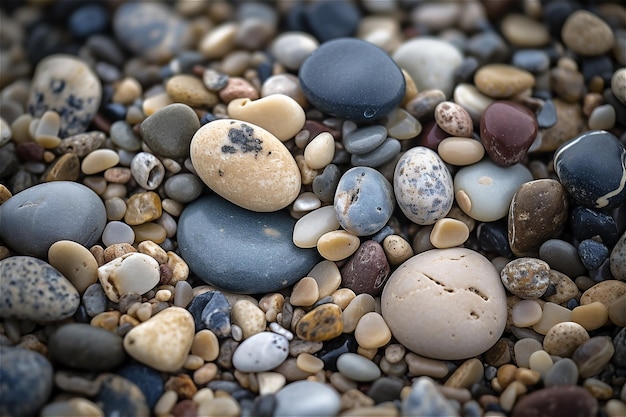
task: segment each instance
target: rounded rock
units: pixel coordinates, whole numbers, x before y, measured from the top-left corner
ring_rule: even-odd
[[[153,258],[143,253],[131,252],[114,259],[98,268],[98,278],[108,298],[114,302],[118,302],[123,295],[130,293],[144,294],[153,288],[159,283],[160,277],[160,270],[158,262]]]
[[[587,378],[601,373],[610,362],[615,352],[615,348],[610,338],[605,336],[597,336],[589,339],[578,346],[572,355],[572,360],[576,363],[581,378]]]
[[[505,64],[489,64],[480,68],[476,73],[474,77],[474,82],[479,91],[490,97],[498,99],[508,98],[520,93],[534,86],[535,80],[532,74],[524,70]]]
[[[165,181],[164,190],[169,198],[180,203],[190,203],[200,196],[203,190],[203,184],[199,178],[196,175],[188,173],[182,173],[170,177]]]
[[[573,322],[567,321],[565,322],[557,323],[547,332],[543,341],[543,347],[545,351],[552,355],[564,357],[571,357],[576,349],[590,338],[588,332],[580,324]]]
[[[217,97],[214,93],[207,90],[202,80],[192,75],[184,74],[180,74],[174,76],[167,80],[165,87],[168,95],[174,102],[182,103],[193,108],[211,108],[216,105],[219,101]]]
[[[97,274],[98,264],[92,253],[84,246],[72,241],[66,240],[62,240],[56,242],[50,246],[48,253],[48,262],[72,283],[81,295],[91,285],[97,281]]]
[[[181,103],[174,103],[159,109],[144,120],[139,126],[141,137],[149,148],[157,155],[162,157],[175,159],[189,157],[189,149],[192,138],[196,132],[200,127],[200,123],[198,117],[192,108],[185,104]]]
[[[449,164],[459,166],[465,166],[472,165],[480,161],[483,157],[485,153],[485,149],[481,142],[474,139],[463,137],[447,137],[440,142],[437,148],[437,153],[443,161]]]
[[[587,389],[579,386],[555,386],[557,387],[544,388],[530,393],[521,398],[515,405],[511,414],[512,417],[527,417],[537,415],[548,417],[559,417],[565,415],[573,417],[583,417],[596,415],[598,411],[598,405],[597,401]]]
[[[381,376],[381,372],[378,366],[373,362],[365,357],[355,353],[346,352],[340,355],[337,360],[337,370],[346,377],[354,381],[361,382],[367,382],[376,380]]]
[[[289,354],[289,341],[284,337],[275,333],[266,331],[257,333],[243,341],[236,349],[232,359],[233,365],[239,372],[264,372],[275,368],[285,361]]]
[[[578,10],[571,14],[564,23],[561,32],[561,37],[566,46],[578,54],[590,56],[602,55],[608,51],[613,47],[615,41],[613,32],[610,26],[597,16],[586,10]]]
[[[390,267],[385,255],[384,250],[380,244],[373,240],[367,240],[361,244],[355,253],[349,259],[341,269],[342,286],[353,290],[356,294],[360,294],[364,293],[378,296],[384,287],[390,272]]]
[[[343,331],[342,311],[336,304],[323,304],[310,311],[299,320],[296,326],[296,333],[300,339],[317,342],[330,340],[340,335]]]
[[[501,272],[501,280],[505,287],[513,294],[523,299],[536,299],[541,297],[546,291],[550,283],[549,277],[550,267],[546,262],[535,258],[518,258],[509,262]]]
[[[298,70],[309,55],[319,47],[319,42],[312,36],[305,32],[294,32],[285,32],[276,37],[272,42],[270,46],[270,51],[276,60],[290,70]]]
[[[297,381],[287,385],[276,393],[277,405],[273,415],[277,417],[287,417],[296,415],[305,417],[309,416],[322,417],[333,417],[338,413],[341,407],[341,400],[339,394],[327,384],[313,381]]]
[[[463,107],[453,102],[445,101],[435,106],[434,116],[437,123],[440,128],[452,136],[471,138],[473,130],[473,122],[468,112]]]

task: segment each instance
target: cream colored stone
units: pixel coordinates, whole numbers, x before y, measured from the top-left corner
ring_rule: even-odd
[[[333,299],[333,303],[339,306],[343,311],[349,304],[356,296],[353,290],[346,288],[340,288],[331,294]]]
[[[149,256],[138,252],[131,252],[118,257],[98,268],[98,278],[107,297],[114,302],[119,302],[120,297],[128,293],[134,292],[139,294],[143,294],[155,287],[159,283],[160,275],[159,266],[156,260]]]
[[[471,165],[479,161],[484,157],[485,151],[483,146],[480,141],[471,138],[461,137],[449,137],[442,140],[438,146],[437,151],[442,160],[452,165],[461,166]]]
[[[102,172],[109,168],[116,166],[119,161],[119,157],[118,153],[110,149],[98,149],[89,153],[83,160],[81,164],[81,171],[86,175],[91,175]]]
[[[586,290],[582,295],[580,299],[580,304],[583,305],[589,304],[597,301],[602,303],[609,308],[610,308],[613,302],[622,296],[626,294],[626,282],[615,280],[606,280],[600,282]]]
[[[167,253],[162,247],[155,243],[151,241],[144,241],[139,244],[137,248],[140,253],[143,253],[153,258],[160,264],[167,263]]]
[[[605,325],[609,317],[609,312],[607,308],[603,303],[597,301],[589,304],[578,306],[572,310],[571,321],[579,324],[588,331],[595,330]]]
[[[343,321],[343,329],[344,333],[350,333],[354,331],[360,319],[367,313],[376,311],[376,301],[372,296],[366,293],[364,293],[356,296],[343,311],[342,317]]]
[[[317,282],[319,290],[319,297],[322,298],[332,294],[340,287],[341,281],[341,274],[335,262],[324,260],[315,265],[307,275],[308,276],[314,278]]]
[[[290,297],[290,303],[294,306],[310,306],[314,304],[319,298],[319,290],[317,282],[314,278],[310,277],[304,277],[299,281],[295,284]]]
[[[446,381],[444,385],[447,387],[468,388],[475,383],[480,381],[484,375],[484,367],[482,363],[479,359],[473,358],[467,360],[460,365]]]
[[[413,249],[408,241],[399,235],[392,234],[386,237],[383,241],[383,249],[390,265],[395,266],[399,265],[414,255]]]
[[[535,82],[533,75],[527,71],[505,64],[489,64],[480,68],[476,73],[474,77],[474,82],[479,91],[490,97],[498,99],[507,98],[511,97],[524,91],[533,86]]]
[[[145,98],[142,104],[142,110],[146,117],[151,115],[162,108],[174,103],[166,91],[161,93],[158,93],[149,97]]]
[[[280,390],[286,383],[286,378],[283,374],[276,372],[260,372],[256,374],[257,380],[259,387],[259,393],[261,396],[269,394],[273,394]]]
[[[300,353],[296,359],[296,363],[299,369],[305,372],[313,374],[323,370],[324,366],[324,362],[319,358],[308,353]]]
[[[542,309],[540,304],[535,300],[519,300],[512,308],[511,316],[512,324],[517,327],[529,327],[539,322],[542,316]]]
[[[297,247],[304,248],[311,248],[316,247],[318,241],[321,236],[328,232],[339,229],[340,226],[336,216],[334,206],[330,205],[322,207],[307,214],[299,219],[294,226],[293,237],[293,242]]]
[[[191,353],[200,357],[205,361],[208,362],[214,361],[219,356],[219,341],[215,333],[207,329],[203,329],[195,334],[191,348]]]
[[[539,350],[532,353],[529,359],[529,368],[540,373],[542,379],[547,373],[553,366],[553,361],[550,355],[544,350]]]
[[[347,258],[353,254],[359,247],[360,243],[359,237],[351,233],[344,230],[336,230],[324,234],[318,239],[317,246],[318,252],[326,259],[330,261],[339,261]]]
[[[380,314],[376,312],[369,312],[362,316],[356,326],[354,334],[358,344],[365,349],[376,349],[386,345],[390,341],[392,336],[389,328]]]
[[[459,220],[448,218],[443,218],[438,220],[434,225],[430,235],[430,242],[434,247],[439,249],[450,248],[463,244],[469,238],[469,230],[466,224]]]
[[[92,283],[93,285],[98,279],[98,265],[96,260],[92,253],[85,247],[73,241],[61,240],[51,245],[48,251],[48,262],[70,281],[81,295]]]
[[[192,138],[190,154],[193,165],[199,177],[215,192],[235,204],[252,211],[270,212],[282,209],[294,201],[300,192],[301,182],[300,171],[290,152],[276,137],[266,130],[253,124],[230,119],[221,119],[209,123],[201,127]]]
[[[563,357],[570,357],[574,352],[578,346],[591,338],[583,326],[577,323],[568,321],[555,324],[546,334],[543,343],[544,350],[550,354]]]
[[[548,302],[544,304],[541,320],[531,328],[544,336],[556,323],[571,321],[571,310],[557,304]]]
[[[256,305],[250,301],[245,299],[237,301],[232,307],[231,316],[232,324],[238,325],[242,329],[244,338],[247,338],[255,334],[265,331],[266,323],[265,313]]]
[[[175,102],[183,103],[191,107],[197,108],[198,107],[211,108],[219,102],[217,95],[207,90],[201,79],[189,74],[180,74],[172,77],[166,82],[166,91],[170,98]]]
[[[503,35],[509,42],[518,47],[523,48],[536,48],[544,46],[550,39],[550,35],[545,25],[530,17],[522,14],[515,13],[511,13],[502,20],[501,27]]]
[[[200,42],[198,49],[206,59],[215,59],[223,57],[234,48],[238,28],[238,24],[231,22],[226,22],[214,28],[203,37]]]
[[[303,127],[306,119],[305,112],[298,102],[292,98],[284,94],[274,94],[254,100],[247,98],[238,98],[231,101],[228,105],[227,110],[229,117],[254,124],[267,130],[282,142],[292,139]]]
[[[121,80],[115,83],[114,84],[114,93],[112,97],[112,102],[128,105],[132,104],[135,100],[141,96],[143,92],[143,89],[141,85],[135,78],[131,77],[126,77]]]
[[[157,370],[165,372],[175,372],[183,366],[193,342],[195,326],[193,316],[185,309],[178,307],[169,307],[155,315],[147,321],[131,329],[124,338],[123,344],[127,353],[136,360]]]
[[[37,143],[48,149],[52,149],[60,145],[61,141],[58,135],[61,127],[61,120],[59,115],[56,111],[49,110],[42,115],[35,131],[34,137]]]
[[[319,134],[309,142],[304,151],[304,158],[308,166],[314,169],[322,169],[332,162],[335,154],[335,142],[333,136],[328,132],[323,132]]]

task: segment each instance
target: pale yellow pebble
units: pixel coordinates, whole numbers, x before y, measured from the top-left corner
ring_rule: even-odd
[[[162,92],[151,96],[144,99],[142,106],[143,113],[147,116],[149,116],[153,114],[159,110],[169,105],[174,103],[167,93],[168,92]]]
[[[207,90],[202,80],[192,75],[186,74],[180,74],[174,76],[167,80],[166,85],[166,91],[170,98],[175,102],[182,103],[194,108],[202,107],[205,108],[210,108],[219,102],[217,95]]]
[[[399,265],[414,255],[413,249],[408,241],[399,235],[393,234],[384,238],[382,246],[388,261],[390,265],[395,266]]]
[[[583,326],[574,322],[562,322],[556,324],[547,332],[543,341],[543,347],[545,351],[552,355],[564,357],[569,357],[573,354],[577,347],[591,338]]]
[[[256,374],[258,384],[259,392],[261,396],[275,393],[285,386],[286,382],[286,378],[283,374],[276,372],[260,372]]]
[[[506,411],[511,411],[516,401],[519,396],[524,394],[527,390],[524,384],[518,381],[514,381],[506,387],[500,396],[499,405]]]
[[[501,23],[501,29],[503,34],[507,41],[519,48],[536,48],[544,46],[550,39],[550,35],[544,24],[528,16],[517,13],[511,13],[504,17]]]
[[[622,417],[626,415],[626,401],[617,399],[609,399],[606,404],[605,407],[608,417]]]
[[[56,401],[48,403],[40,412],[39,417],[57,417],[61,416],[68,417],[104,417],[104,412],[100,406],[87,399],[78,397],[74,397],[66,401]]]
[[[539,372],[542,379],[553,366],[553,361],[549,353],[544,350],[539,350],[532,353],[529,359],[529,365],[530,369]]]
[[[449,164],[457,166],[462,166],[471,165],[481,160],[484,156],[485,150],[480,141],[474,139],[463,137],[449,137],[442,140],[438,145],[437,152],[443,161]]]
[[[509,384],[515,380],[515,376],[518,369],[516,365],[510,364],[504,364],[498,368],[497,377],[499,384],[502,389],[505,389]]]
[[[527,368],[521,367],[516,369],[515,375],[515,379],[525,385],[534,385],[538,383],[541,379],[541,375],[538,371]]]
[[[125,77],[114,84],[114,92],[112,97],[112,101],[116,103],[127,105],[131,104],[142,95],[143,89],[141,85],[135,78],[131,77]]]
[[[314,374],[324,369],[324,362],[319,358],[311,354],[307,353],[300,353],[296,359],[296,363],[299,369],[305,372]]]
[[[580,298],[580,304],[583,305],[589,304],[597,301],[602,303],[609,308],[614,301],[626,294],[626,282],[617,280],[605,280],[594,285],[585,291]]]
[[[51,245],[48,251],[48,262],[70,281],[81,295],[91,284],[94,284],[98,279],[98,265],[96,260],[92,253],[86,248],[80,244],[73,241],[65,240],[60,240]]]
[[[597,301],[592,303],[575,307],[572,311],[571,317],[571,321],[579,324],[588,331],[595,330],[605,325],[609,317],[609,313],[607,307],[600,302]]]
[[[566,302],[571,299],[576,297],[579,293],[578,287],[576,285],[567,275],[555,270],[550,270],[549,275],[550,284],[554,286],[556,293],[550,296],[544,296],[543,300],[557,304],[561,304]]]
[[[118,153],[110,149],[98,149],[89,153],[83,160],[81,164],[81,171],[86,175],[91,175],[102,172],[109,168],[116,166],[120,161]]]
[[[152,306],[148,303],[142,303],[142,305],[137,309],[136,313],[135,313],[138,320],[142,322],[146,322],[148,320],[152,317]]]
[[[208,362],[214,361],[219,356],[219,341],[216,335],[211,331],[207,329],[203,329],[195,334],[191,348],[191,353],[200,357],[204,360]]]
[[[414,376],[427,376],[435,378],[444,378],[450,370],[444,361],[423,357],[412,352],[406,352],[405,359],[408,366],[409,375]]]
[[[306,120],[306,116],[304,110],[296,100],[284,94],[274,94],[254,100],[247,98],[238,98],[231,101],[228,105],[227,110],[229,117],[243,121],[250,122],[267,130],[283,142],[290,140],[303,128]],[[334,151],[334,140],[333,142],[333,153]]]
[[[148,222],[142,224],[131,226],[135,234],[135,242],[142,242],[148,240],[152,241],[158,244],[164,242],[167,237],[167,233],[164,227],[156,223],[152,222]]]
[[[207,401],[214,398],[215,396],[214,392],[211,388],[203,387],[205,388],[201,388],[193,395],[192,400],[194,403],[199,404],[205,401]],[[215,366],[215,364],[208,364],[204,366],[211,365]]]
[[[194,383],[199,386],[204,385],[211,381],[215,379],[218,374],[219,369],[215,363],[211,362],[212,363],[207,363],[193,373],[193,377]]]
[[[239,417],[241,410],[236,400],[230,396],[217,396],[213,399],[200,403],[196,414],[199,416]]]
[[[155,259],[159,264],[163,264],[167,262],[167,254],[164,249],[154,242],[150,241],[142,241],[137,247],[138,251],[149,256]]]
[[[297,221],[294,227],[293,234],[293,242],[297,247],[304,248],[311,248],[316,247],[318,241],[321,236],[328,232],[339,229],[339,225],[333,205],[325,206],[306,214]]]
[[[378,352],[378,348],[365,348],[361,346],[360,345],[357,349],[357,354],[358,354],[365,357],[370,360],[373,360],[375,356]]]
[[[253,335],[264,331],[266,327],[266,322],[265,313],[256,305],[248,300],[244,299],[236,302],[232,305],[231,316],[232,323],[240,326],[243,332],[243,337],[247,338]]]
[[[192,354],[188,355],[183,365],[183,368],[194,371],[200,368],[204,365],[205,361],[201,357],[196,355]]]
[[[294,306],[310,306],[314,304],[319,298],[319,290],[317,282],[314,278],[308,277],[304,277],[295,284],[290,297],[290,303]]]
[[[121,314],[119,311],[107,311],[98,314],[91,319],[90,324],[95,327],[99,327],[109,331],[115,332],[117,330]]]
[[[455,247],[463,244],[469,238],[469,230],[466,224],[459,220],[448,218],[444,218],[437,220],[432,229],[430,236],[430,242],[435,248],[442,249]]]
[[[48,149],[52,149],[61,144],[61,139],[58,137],[61,124],[61,120],[59,115],[56,111],[48,110],[40,118],[33,136],[38,144]]]
[[[541,318],[539,322],[531,327],[537,332],[544,335],[557,323],[571,321],[571,310],[554,303],[548,302],[544,304]]]
[[[29,114],[22,114],[14,120],[11,124],[12,141],[19,144],[20,143],[28,142],[35,139],[30,135],[29,128],[30,124],[34,118]]]
[[[285,299],[283,295],[279,293],[271,293],[263,296],[259,301],[259,308],[265,312],[267,322],[275,322],[277,317],[278,313],[282,312],[283,307],[285,302]]]
[[[399,140],[407,140],[416,137],[422,130],[422,125],[419,121],[405,110],[401,108],[397,108],[384,118],[384,125],[389,136]]]
[[[517,327],[529,327],[537,323],[541,319],[542,313],[541,305],[535,300],[520,300],[512,307],[511,316],[512,324]]]
[[[165,290],[161,289],[163,290],[158,290],[155,295],[155,299],[158,301],[162,301],[165,302],[169,301],[172,297],[173,293],[169,290]]]
[[[307,145],[304,150],[304,158],[307,165],[313,169],[322,169],[332,162],[335,154],[335,142],[333,136],[328,132],[322,132],[312,139]]]
[[[474,83],[479,91],[490,97],[498,99],[508,98],[520,93],[532,87],[535,83],[535,79],[533,75],[527,71],[518,68],[511,65],[497,63],[482,66],[474,75]]]
[[[383,318],[378,312],[369,312],[362,316],[358,322],[354,333],[357,343],[362,347],[368,349],[377,349],[387,344],[391,339],[392,335],[390,330]]]
[[[343,311],[356,296],[355,292],[353,290],[346,288],[340,288],[331,294],[332,299],[334,304],[338,305]]]
[[[310,185],[313,181],[317,175],[319,175],[320,171],[312,168],[306,162],[303,154],[299,154],[295,156],[295,160],[301,175],[301,183],[304,185]]]
[[[609,305],[608,312],[609,318],[613,324],[617,326],[624,327],[626,326],[626,295],[623,295],[617,299]]]
[[[322,298],[330,295],[339,289],[341,282],[341,274],[335,262],[324,260],[314,266],[309,273],[306,275],[313,278],[317,281],[319,292],[319,297]]]
[[[199,44],[198,49],[206,59],[214,59],[224,57],[235,46],[236,36],[238,29],[238,24],[231,22],[227,22],[215,27],[204,35]]]
[[[172,272],[172,277],[170,281],[170,284],[174,285],[178,282],[187,280],[190,271],[188,266],[184,259],[174,252],[168,250],[167,255],[167,264]]]
[[[322,257],[330,261],[339,261],[347,258],[353,254],[359,248],[360,240],[358,236],[344,230],[336,230],[324,234],[318,239],[317,246],[318,251]]]
[[[446,381],[444,385],[448,387],[464,388],[468,388],[475,383],[481,380],[484,375],[484,367],[482,363],[479,359],[473,358],[467,360],[460,365]]]
[[[169,414],[172,410],[178,400],[178,395],[175,391],[171,390],[167,390],[160,396],[154,407],[155,414],[159,416]]]
[[[360,319],[367,313],[376,311],[376,301],[370,294],[364,293],[356,296],[343,311],[342,317],[343,321],[343,333],[352,333],[355,329]]]
[[[177,217],[181,215],[184,207],[182,203],[175,201],[171,199],[163,199],[162,202],[162,209],[171,215]]]

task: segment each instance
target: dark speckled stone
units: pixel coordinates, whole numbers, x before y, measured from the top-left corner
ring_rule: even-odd
[[[149,407],[152,409],[164,391],[164,381],[159,372],[145,365],[138,363],[131,363],[119,369],[116,373],[134,383],[141,390],[144,395]]]
[[[276,291],[291,285],[306,275],[319,260],[319,255],[315,249],[302,249],[295,246],[291,240],[295,221],[286,211],[263,213],[254,212],[238,207],[216,195],[211,195],[197,200],[186,207],[179,220],[177,237],[181,254],[193,273],[207,283],[221,289],[234,292],[251,294]]]
[[[72,316],[79,306],[80,298],[77,291],[68,280],[50,265],[39,259],[26,256],[13,256],[0,261],[0,286],[2,290],[0,297],[0,317],[5,318],[27,319],[35,321],[53,321],[65,319]]]
[[[99,392],[94,400],[102,409],[106,417],[150,417],[150,412],[146,399],[142,391],[132,382],[125,378],[115,374],[103,374],[98,377],[102,384]]]
[[[226,337],[230,335],[231,326],[230,315],[230,305],[224,295],[218,291],[208,291],[193,298],[193,299],[187,308],[194,318],[196,332],[204,329],[208,329],[215,333],[218,337]]]
[[[383,249],[381,245],[372,240],[369,240],[362,243],[357,250],[348,261],[341,269],[342,282],[342,286],[353,290],[356,294],[367,293],[373,296],[380,294],[386,282],[390,272],[390,267],[388,263]]]

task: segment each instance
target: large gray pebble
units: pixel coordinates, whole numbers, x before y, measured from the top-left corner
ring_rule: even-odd
[[[92,246],[99,241],[106,223],[106,210],[100,197],[87,187],[77,183],[65,181],[58,181],[35,185],[15,195],[0,206],[0,239],[17,253],[42,258],[46,258],[49,247],[54,243],[61,240],[72,240],[88,248]]]
[[[200,123],[196,114],[191,107],[181,103],[175,103],[164,107],[145,119],[140,126],[140,132],[143,140],[154,153],[161,157],[171,158],[176,159],[189,157],[191,139],[196,132],[200,127]]]
[[[338,393],[328,385],[323,383],[310,381],[298,381],[289,384],[276,393],[277,405],[273,416],[294,416],[329,417],[334,416],[339,412],[341,405],[341,401]]]
[[[72,316],[78,308],[80,300],[78,292],[66,278],[50,265],[39,259],[26,256],[13,256],[0,261],[0,287],[2,291],[0,298],[0,317],[5,318],[25,319],[44,322],[62,320]]]

